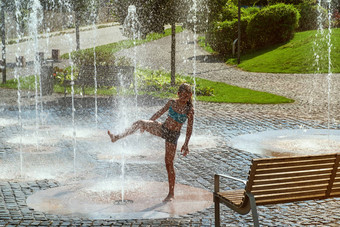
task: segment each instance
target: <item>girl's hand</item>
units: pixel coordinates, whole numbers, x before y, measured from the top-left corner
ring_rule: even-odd
[[[187,156],[185,155],[189,154],[189,150],[188,145],[186,145],[184,144],[181,149],[181,152],[183,156]]]

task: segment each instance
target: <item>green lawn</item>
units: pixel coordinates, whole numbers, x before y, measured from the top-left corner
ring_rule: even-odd
[[[217,82],[196,77],[196,100],[208,102],[223,103],[235,103],[258,104],[292,103],[294,100],[281,96],[265,92],[257,91],[253,90],[230,85],[222,82]],[[143,83],[152,88],[156,88],[157,90],[153,92],[147,92],[152,95],[163,98],[168,98],[170,97],[175,98],[177,93],[177,87],[172,88],[170,85],[171,76],[169,72],[165,72],[160,70],[154,71],[147,69],[138,70],[138,76],[143,82]],[[177,86],[185,82],[190,84],[194,84],[194,77],[176,74],[176,82]]]
[[[229,85],[225,83],[211,81],[199,78],[197,78],[197,84],[200,86],[208,86],[214,89],[214,96],[197,96],[197,100],[202,101],[224,103],[236,103],[259,104],[268,104],[287,103],[291,103],[295,101],[286,97],[280,96],[265,92],[255,91],[250,89],[242,88],[235,86]]]
[[[316,38],[316,31],[307,31],[301,32],[295,34],[294,38],[285,44],[275,46],[248,54],[241,56],[241,63],[237,66],[245,71],[256,72],[281,73],[314,73],[319,72],[324,73],[328,73],[328,47],[327,43],[328,39]],[[331,60],[332,64],[331,71],[334,73],[340,73],[340,28],[336,29],[332,29],[331,40],[332,45],[331,54]],[[313,49],[319,49],[320,53],[319,70],[317,70],[316,62]],[[231,58],[227,60],[227,64],[235,64],[236,60],[237,59]],[[325,30],[325,34],[327,34],[328,30]]]

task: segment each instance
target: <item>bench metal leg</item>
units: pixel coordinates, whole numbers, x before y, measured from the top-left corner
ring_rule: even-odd
[[[247,193],[248,198],[249,196],[251,208],[252,213],[253,221],[255,227],[259,227],[258,215],[257,211],[256,202],[253,194],[249,193]]]
[[[218,198],[216,197],[214,197],[215,214],[215,225],[216,227],[220,227],[220,202]]]

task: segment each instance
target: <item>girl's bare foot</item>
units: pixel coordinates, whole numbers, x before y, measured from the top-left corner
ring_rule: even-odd
[[[118,136],[114,136],[113,133],[112,135],[108,129],[108,135],[110,136],[111,142],[115,142],[119,139]]]
[[[168,196],[162,201],[165,202],[170,202],[174,200],[174,195],[168,194]]]

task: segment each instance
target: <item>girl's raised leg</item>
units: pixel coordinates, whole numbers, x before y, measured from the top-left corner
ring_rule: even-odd
[[[159,122],[150,120],[139,120],[132,124],[132,126],[126,129],[123,133],[115,135],[111,134],[110,130],[109,132],[108,130],[108,135],[109,135],[112,142],[116,142],[118,140],[134,133],[138,130],[146,131],[152,134],[157,136],[161,136],[161,125]]]
[[[163,201],[164,202],[172,201],[174,198],[175,179],[174,160],[176,152],[176,148],[177,146],[178,145],[167,142],[165,144],[166,149],[165,158],[165,163],[168,176],[169,190],[169,192],[167,196]]]

